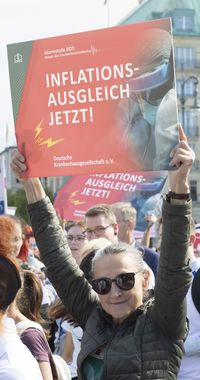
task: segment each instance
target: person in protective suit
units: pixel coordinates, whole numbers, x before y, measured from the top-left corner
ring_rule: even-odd
[[[172,148],[178,143],[177,125],[177,113],[176,96],[174,86],[174,76],[172,46],[171,36],[169,32],[163,29],[156,28],[152,28],[144,31],[138,38],[137,45],[137,52],[134,52],[134,64],[138,69],[138,75],[129,81],[130,93],[130,97],[123,101],[119,106],[119,126],[121,130],[123,140],[130,152],[131,161],[133,161],[136,169],[145,170],[169,170],[169,154]]]

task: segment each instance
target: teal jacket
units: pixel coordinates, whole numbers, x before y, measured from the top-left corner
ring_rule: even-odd
[[[72,314],[84,331],[78,362],[79,380],[84,379],[83,372],[85,360],[100,347],[104,346],[104,371],[102,380],[127,380],[146,379],[172,380],[176,379],[183,352],[183,343],[186,333],[186,304],[185,297],[191,282],[191,273],[188,263],[187,254],[190,225],[191,201],[184,205],[173,205],[163,201],[163,232],[161,254],[155,289],[155,299],[151,299],[131,315],[120,325],[115,325],[110,317],[101,308],[97,296],[72,257],[67,242],[66,237],[61,228],[53,207],[48,198],[28,206],[31,222],[42,259],[47,268],[47,274],[67,309]]]

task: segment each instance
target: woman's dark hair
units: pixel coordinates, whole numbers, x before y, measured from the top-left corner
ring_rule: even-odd
[[[84,273],[85,277],[88,281],[90,284],[92,280],[92,270],[91,272],[92,264],[92,260],[94,256],[96,251],[94,250],[93,249],[88,255],[83,258],[80,264],[80,268]]]
[[[42,318],[41,314],[41,310],[43,295],[43,291],[42,286],[40,280],[36,274],[29,270],[23,270],[20,272],[22,281],[22,287],[19,291],[16,298],[16,302],[17,306],[21,313],[29,319],[38,323],[41,324],[47,337],[49,337],[49,333],[46,327],[46,321]]]
[[[54,320],[60,318],[67,320],[67,321],[75,326],[79,326],[78,325],[72,316],[67,310],[60,299],[48,308],[48,315],[50,319]],[[84,273],[86,279],[90,282],[91,282],[92,278],[91,272],[92,258],[93,258],[95,254],[95,250],[94,250],[84,257],[80,264],[80,268]]]

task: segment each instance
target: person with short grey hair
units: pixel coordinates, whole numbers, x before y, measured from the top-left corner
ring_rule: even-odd
[[[105,247],[98,250],[96,252],[92,260],[92,273],[94,270],[95,264],[101,257],[114,255],[118,254],[123,253],[127,255],[130,255],[132,260],[136,263],[137,267],[142,271],[144,271],[144,262],[142,256],[141,251],[138,250],[125,243],[121,242],[114,244],[110,244]]]
[[[134,238],[134,232],[136,224],[137,216],[137,210],[132,206],[131,202],[115,202],[111,206],[116,218],[118,227],[118,237],[119,241],[125,242],[140,250],[143,254],[143,258],[146,263],[152,270],[155,277],[157,276],[157,271],[159,259],[158,253],[136,241]]]
[[[111,245],[94,259],[92,284],[89,283],[71,255],[64,232],[60,227],[55,211],[50,201],[46,196],[39,179],[35,178],[22,180],[28,203],[28,207],[32,225],[42,259],[47,268],[47,274],[55,287],[62,301],[72,315],[84,330],[78,361],[78,380],[114,380],[118,379],[129,380],[143,379],[160,380],[176,380],[183,352],[183,344],[187,331],[185,298],[191,282],[191,271],[189,267],[187,258],[191,211],[191,204],[188,178],[194,159],[194,153],[188,144],[183,129],[179,128],[180,142],[171,153],[171,165],[178,169],[169,173],[170,179],[171,191],[163,202],[163,232],[159,268],[155,288],[155,298],[144,299],[144,293],[148,287],[148,278],[147,273],[135,259],[130,247]],[[19,179],[26,168],[25,159],[19,152],[15,152],[12,163],[12,168]]]

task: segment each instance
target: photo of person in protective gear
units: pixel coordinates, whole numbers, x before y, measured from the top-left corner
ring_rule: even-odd
[[[169,31],[159,28],[152,28],[143,31],[138,37],[134,50],[134,56],[133,60],[135,68],[135,76],[129,81],[130,97],[123,101],[119,104],[118,115],[119,127],[121,131],[124,144],[126,145],[135,168],[141,170],[166,170],[171,169],[169,166],[169,153],[178,142],[178,137],[176,125],[178,120],[177,113],[177,105],[176,94],[174,86],[174,65],[173,60],[172,37]]]

